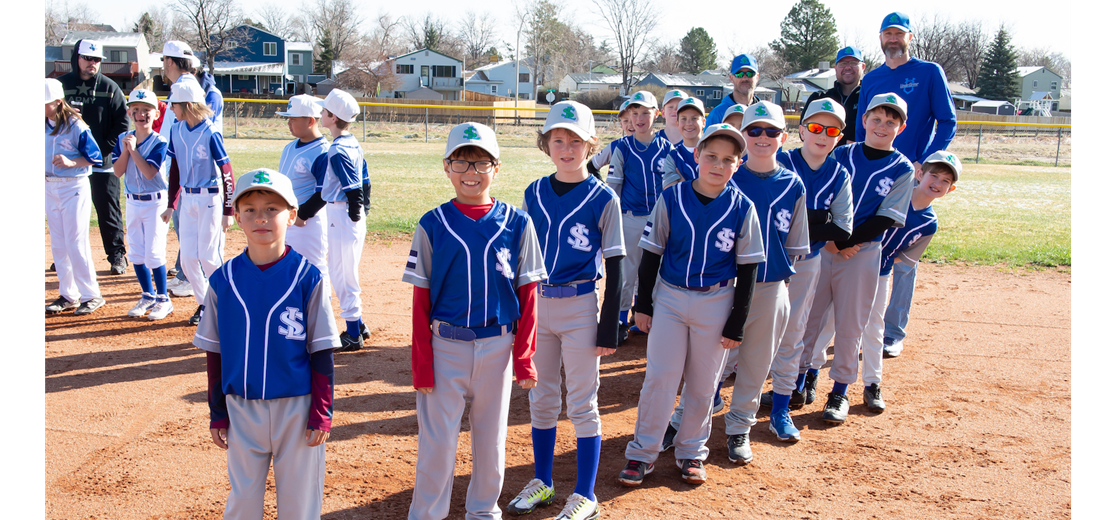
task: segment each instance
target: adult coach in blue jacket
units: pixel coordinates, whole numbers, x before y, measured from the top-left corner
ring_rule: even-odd
[[[740,54],[734,58],[731,64],[729,78],[733,86],[733,92],[724,98],[709,114],[706,118],[705,128],[722,122],[727,109],[737,104],[749,106],[762,100],[755,95],[755,90],[759,80],[758,67],[755,58],[746,54]]]

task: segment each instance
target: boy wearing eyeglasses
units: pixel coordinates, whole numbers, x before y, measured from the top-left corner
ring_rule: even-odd
[[[707,127],[724,122],[726,111],[729,107],[738,104],[748,107],[760,101],[759,97],[754,94],[759,79],[758,66],[754,57],[746,54],[740,54],[733,59],[730,69],[729,79],[734,87],[732,93],[724,98],[707,116],[705,126]]]
[[[827,242],[820,253],[821,270],[803,340],[802,360],[813,359],[813,367],[823,366],[826,361],[825,353],[814,351],[827,311],[833,306],[836,355],[829,373],[834,382],[821,418],[829,424],[841,424],[846,421],[848,409],[847,387],[857,380],[862,333],[876,296],[880,268],[881,238],[888,229],[905,226],[914,179],[914,165],[893,147],[894,138],[904,130],[908,110],[905,101],[895,93],[882,93],[871,98],[862,120],[864,141],[835,149],[832,156],[847,170],[851,180],[854,209],[852,233],[847,239]]]
[[[457,196],[423,215],[416,230],[402,281],[413,284],[412,385],[418,390],[416,408],[419,431],[415,482],[408,519],[444,519],[449,513],[462,412],[470,401],[472,468],[466,503],[467,518],[501,518],[498,502],[503,482],[510,387],[513,376],[524,390],[536,387],[537,375],[532,359],[537,335],[537,282],[548,278],[532,219],[522,210],[492,198],[488,192],[500,169],[499,150],[494,131],[487,126],[470,122],[457,125],[449,132],[443,165]]]
[[[796,258],[788,287],[789,311],[786,328],[771,367],[772,390],[761,395],[760,406],[772,408],[770,428],[780,441],[793,442],[800,440],[800,433],[793,423],[788,410],[800,408],[806,404],[807,365],[800,368],[802,340],[821,266],[819,252],[827,240],[843,240],[850,237],[852,228],[852,196],[850,180],[846,169],[829,156],[843,136],[843,130],[847,121],[846,110],[838,103],[830,99],[823,99],[812,103],[804,114],[799,130],[802,147],[778,153],[778,162],[798,175],[806,188],[806,203],[811,253]],[[816,369],[808,380],[816,382]]]

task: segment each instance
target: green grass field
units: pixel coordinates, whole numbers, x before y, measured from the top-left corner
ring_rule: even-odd
[[[965,161],[965,168],[956,190],[934,204],[941,223],[940,231],[928,248],[926,258],[932,261],[1039,267],[1071,266],[1071,169],[1031,166],[969,164]],[[372,209],[368,219],[368,230],[373,239],[406,239],[425,212],[451,198],[453,190],[442,169],[443,136],[433,135],[430,144],[417,139],[363,142],[373,186]],[[551,162],[531,143],[534,139],[524,132],[502,140],[502,170],[493,185],[492,196],[516,205],[521,204],[524,189],[530,182],[553,171]],[[284,141],[270,140],[228,139],[226,145],[236,172],[241,173],[260,167],[276,167]]]

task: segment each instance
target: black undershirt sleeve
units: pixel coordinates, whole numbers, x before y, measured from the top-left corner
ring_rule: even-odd
[[[845,240],[850,237],[851,232],[844,229],[832,222],[830,211],[826,210],[812,209],[808,209],[807,214],[809,226],[809,236],[810,242],[827,241],[836,241]]]
[[[834,243],[838,249],[844,249],[854,245],[870,241],[881,236],[888,229],[894,225],[893,219],[883,216],[876,216],[855,227],[849,238]]]
[[[618,327],[620,307],[620,290],[622,286],[623,279],[622,264],[623,256],[613,256],[605,259],[605,284],[604,295],[597,332],[597,346],[608,348],[618,348]]]
[[[359,222],[362,217],[363,190],[361,185],[358,187],[344,192],[348,200],[348,216],[352,222]]]
[[[320,192],[315,192],[310,198],[310,199],[300,206],[297,212],[297,216],[302,220],[307,220],[315,216],[326,204],[323,200]]]
[[[642,257],[638,272],[638,288],[634,308],[635,313],[639,314],[642,313],[649,316],[653,316],[653,304],[652,295],[658,274],[661,262],[661,255],[645,250],[642,251]]]
[[[738,264],[733,306],[722,332],[723,337],[737,341],[742,341],[744,328],[749,312],[753,296],[758,264]]]

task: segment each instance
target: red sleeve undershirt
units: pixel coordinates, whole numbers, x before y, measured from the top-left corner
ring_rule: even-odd
[[[430,289],[414,287],[413,296],[413,315],[412,356],[413,384],[414,388],[434,387],[434,378],[432,345]],[[537,331],[538,301],[536,297],[536,282],[518,287],[517,292],[521,317],[519,321],[513,347],[513,365],[517,380],[537,379],[536,370],[532,361]],[[481,205],[466,205],[453,200],[453,204],[465,215],[474,220],[481,218],[492,208],[493,203]]]

